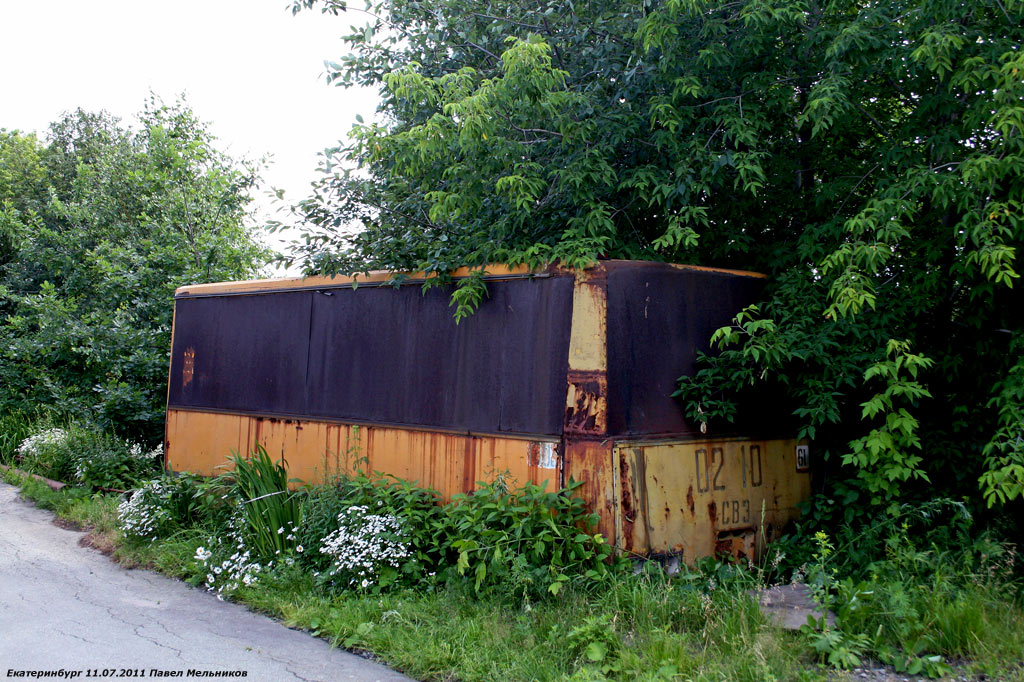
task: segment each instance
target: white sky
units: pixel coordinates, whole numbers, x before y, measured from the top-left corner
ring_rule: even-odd
[[[287,201],[299,201],[316,174],[318,152],[345,137],[359,113],[369,122],[378,103],[376,92],[347,90],[325,84],[323,60],[337,60],[345,49],[339,37],[352,24],[365,22],[357,15],[323,16],[317,7],[291,16],[289,0],[177,0],[168,3],[151,0],[0,0],[0,128],[43,133],[64,111],[105,109],[131,125],[151,91],[170,104],[182,92],[193,109],[219,139],[218,147],[235,157],[257,158],[271,153],[274,163],[264,171],[265,187],[285,188]],[[269,199],[256,197],[261,216],[269,215]]]

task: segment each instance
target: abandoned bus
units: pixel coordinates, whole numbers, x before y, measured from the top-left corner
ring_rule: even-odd
[[[358,460],[367,470],[389,474],[437,489],[446,500],[502,473],[519,482],[545,483],[550,491],[574,480],[583,482],[577,492],[601,518],[599,530],[621,550],[644,555],[681,555],[686,561],[720,552],[750,556],[797,514],[796,505],[811,491],[807,447],[769,422],[730,425],[730,430],[705,434],[686,421],[683,408],[672,396],[680,376],[691,374],[713,331],[758,297],[764,277],[754,273],[647,262],[603,261],[588,270],[487,268],[487,297],[474,314],[455,323],[448,287],[423,288],[415,275],[397,284],[390,273],[372,273],[357,278],[298,278],[185,286],[176,291],[165,443],[167,465],[174,470],[214,475],[232,451],[250,453],[259,443],[275,458],[285,458],[291,476],[312,482],[352,469]]]

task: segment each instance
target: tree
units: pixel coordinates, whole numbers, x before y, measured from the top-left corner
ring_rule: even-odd
[[[140,115],[138,129],[125,128],[109,114],[74,111],[51,125],[47,142],[15,132],[0,132],[0,358],[0,411],[46,404],[137,439],[157,442],[162,434],[174,289],[182,284],[256,276],[269,256],[248,225],[248,192],[256,181],[255,169],[218,151],[204,124],[183,104],[165,105],[153,98]]]
[[[699,375],[680,380],[689,415],[712,428],[735,414],[738,394],[767,383],[793,400],[798,430],[841,472],[848,510],[857,499],[882,504],[913,494],[982,494],[991,506],[1024,495],[1024,331],[1017,259],[1024,237],[1024,52],[1024,4],[1018,0],[897,0],[893,2],[774,0],[557,3],[369,1],[369,23],[344,37],[352,53],[329,64],[331,82],[381,86],[383,123],[361,124],[327,157],[321,182],[299,209],[307,234],[294,254],[310,271],[350,273],[377,267],[445,273],[456,266],[557,261],[576,267],[600,257],[656,259],[759,270],[772,276],[763,300],[720,331]],[[295,10],[316,6],[329,15],[350,11],[340,0],[296,0]],[[365,227],[353,236],[343,228],[354,221]]]

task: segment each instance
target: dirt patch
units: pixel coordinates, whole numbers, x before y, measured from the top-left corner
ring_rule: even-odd
[[[111,556],[115,549],[115,538],[114,534],[107,532],[106,533],[93,531],[88,531],[78,542],[79,546],[94,549],[107,556]]]
[[[66,530],[77,531],[82,531],[83,529],[78,523],[70,520],[55,516],[52,521],[53,525]]]

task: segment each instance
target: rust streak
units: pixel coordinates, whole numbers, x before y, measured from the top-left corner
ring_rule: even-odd
[[[632,482],[628,464],[625,457],[620,457],[621,504],[623,516],[631,525],[635,518],[635,513],[632,495]]]
[[[182,380],[182,386],[183,388],[187,386],[192,382],[194,375],[194,368],[195,350],[192,346],[184,350],[183,357]]]

